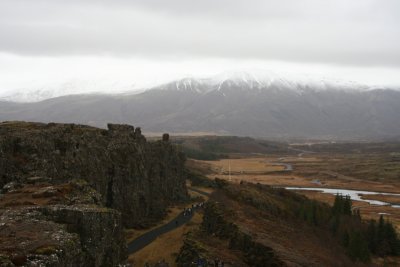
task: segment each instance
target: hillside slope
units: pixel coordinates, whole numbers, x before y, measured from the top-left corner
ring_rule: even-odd
[[[375,266],[368,263],[354,262],[346,255],[346,251],[329,231],[329,225],[324,223],[320,226],[310,223],[294,214],[300,213],[312,202],[304,197],[282,189],[275,189],[265,186],[244,183],[238,184],[222,184],[217,182],[221,187],[214,191],[206,205],[201,227],[188,235],[177,259],[178,266],[187,266],[188,262],[195,261],[200,258],[210,261],[217,259],[224,261],[228,266],[319,266]],[[313,203],[317,212],[328,211],[329,207],[323,204]]]

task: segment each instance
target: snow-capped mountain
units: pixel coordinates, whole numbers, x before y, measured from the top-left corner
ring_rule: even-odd
[[[165,90],[182,91],[190,91],[202,94],[208,93],[214,90],[219,90],[228,88],[238,90],[291,90],[300,93],[309,90],[319,91],[324,90],[357,90],[361,91],[370,90],[377,88],[350,81],[343,81],[330,78],[279,72],[275,72],[270,70],[247,70],[245,71],[234,71],[224,72],[211,77],[188,77],[149,88],[138,88],[133,81],[119,81],[103,79],[104,80],[73,80],[61,83],[48,84],[40,87],[27,88],[23,88],[0,92],[0,100],[18,102],[36,102],[52,98],[63,96],[79,94],[131,94],[149,90],[161,89]]]
[[[118,95],[94,94],[65,96],[34,103],[22,103],[0,102],[0,120],[15,120],[69,122],[87,124],[103,127],[109,122],[133,124],[148,132],[209,132],[244,136],[267,137],[284,137],[356,139],[389,138],[400,136],[400,125],[398,117],[400,113],[400,90],[380,89],[349,82],[336,81],[331,79],[286,76],[273,73],[225,73],[214,77],[204,78],[187,78],[160,85],[137,94],[122,94]]]
[[[159,86],[151,89],[161,89],[181,91],[191,91],[203,94],[208,93],[214,90],[220,91],[220,90],[225,88],[247,90],[291,90],[300,93],[309,90],[317,91],[326,90],[338,90],[359,91],[363,91],[375,89],[377,86],[368,86],[356,82],[339,80],[323,77],[318,78],[308,75],[298,75],[287,73],[281,73],[270,71],[256,71],[243,71],[225,72],[212,77],[202,78],[189,77],[174,81],[168,84]]]

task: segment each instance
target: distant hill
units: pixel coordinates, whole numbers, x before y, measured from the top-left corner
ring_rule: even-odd
[[[290,153],[293,151],[289,150],[288,144],[284,143],[269,141],[259,140],[247,137],[225,136],[203,136],[201,137],[176,137],[171,141],[180,146],[187,156],[189,158],[201,160],[213,160],[221,158],[227,158],[229,154],[257,154]]]
[[[0,102],[0,120],[22,120],[48,122],[72,122],[105,127],[107,122],[124,123],[143,126],[144,132],[162,132],[181,133],[204,132],[226,135],[278,138],[358,139],[387,139],[400,137],[400,91],[382,88],[370,88],[358,84],[321,80],[292,80],[281,76],[266,75],[261,77],[249,74],[235,74],[207,79],[185,79],[159,86],[138,94],[126,95],[72,95],[49,99],[40,102],[26,103]]]

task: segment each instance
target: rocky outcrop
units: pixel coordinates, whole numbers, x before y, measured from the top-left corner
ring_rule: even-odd
[[[0,219],[1,223],[0,234],[0,266],[82,266],[85,262],[85,255],[80,244],[80,239],[78,233],[72,233],[67,231],[67,225],[60,224],[50,221],[36,208],[25,208],[21,209],[14,209],[0,210]]]
[[[0,188],[10,182],[26,183],[37,178],[50,180],[52,184],[64,183],[74,179],[82,179],[88,182],[100,195],[101,205],[121,211],[122,221],[126,227],[143,226],[161,218],[164,214],[168,203],[184,200],[187,196],[183,163],[186,158],[165,137],[163,141],[147,142],[140,129],[132,126],[109,124],[107,130],[72,124],[48,124],[17,122],[6,122],[0,124]]]
[[[173,146],[165,136],[161,141],[147,142],[140,129],[127,125],[109,124],[107,130],[72,124],[48,124],[17,122],[0,122],[0,266],[121,266],[126,258],[126,246],[122,227],[143,226],[161,218],[170,203],[184,200],[187,196],[184,168],[184,155]]]
[[[55,205],[57,206],[34,207],[0,210],[0,219],[1,223],[0,236],[1,243],[0,249],[0,266],[101,266],[116,266],[125,260],[125,251],[120,214],[115,210],[98,207]],[[8,262],[10,265],[1,265]]]
[[[70,232],[78,233],[82,249],[85,253],[85,262],[87,266],[116,266],[124,259],[126,248],[122,230],[121,216],[120,213],[112,209],[81,205],[70,206],[60,205],[55,205],[39,209],[50,220],[62,224],[66,224]]]
[[[0,266],[92,266],[96,267],[105,266],[118,266],[126,260],[126,247],[122,227],[121,215],[119,211],[102,206],[100,202],[101,196],[83,180],[74,180],[64,184],[53,184],[45,183],[40,179],[35,179],[33,184],[20,184],[14,183],[10,186],[6,186],[7,191],[0,197]]]

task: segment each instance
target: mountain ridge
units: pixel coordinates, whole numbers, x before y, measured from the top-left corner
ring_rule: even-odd
[[[51,84],[38,87],[34,87],[30,89],[24,88],[17,89],[13,91],[10,90],[0,93],[0,101],[16,102],[20,103],[37,102],[57,97],[63,96],[85,94],[127,95],[132,95],[155,89],[184,90],[190,90],[202,93],[206,93],[212,90],[221,88],[223,84],[230,86],[234,85],[249,89],[257,89],[261,90],[276,87],[286,89],[302,91],[307,90],[325,90],[329,89],[365,91],[377,89],[384,89],[399,90],[400,88],[374,85],[368,85],[352,81],[342,80],[320,76],[313,76],[305,74],[299,74],[276,72],[269,70],[244,70],[240,71],[228,71],[220,73],[216,75],[203,77],[188,76],[152,86],[139,87],[132,81],[111,81],[107,80],[101,81],[72,80],[58,84]]]
[[[274,80],[268,83],[268,79],[256,82],[240,78],[235,80],[217,79],[205,80],[188,78],[161,85],[137,94],[91,94],[63,96],[32,103],[0,102],[0,120],[19,120],[49,122],[82,123],[104,128],[108,122],[142,125],[145,132],[161,132],[182,133],[211,132],[216,134],[276,138],[359,139],[390,139],[400,137],[400,124],[397,118],[400,113],[400,92],[396,90],[371,88],[364,91],[362,85],[351,90],[328,83],[325,87],[311,86],[299,86]]]
[[[150,90],[164,88],[162,89],[190,90],[202,93],[207,93],[213,90],[220,90],[223,85],[232,86],[239,86],[245,89],[255,89],[264,90],[273,87],[277,87],[283,89],[297,90],[301,91],[308,90],[325,90],[329,89],[346,90],[364,90],[364,91],[377,89],[381,88],[388,89],[390,88],[375,86],[368,86],[357,82],[331,79],[322,77],[318,78],[314,78],[304,75],[296,75],[282,74],[271,72],[262,72],[256,73],[243,71],[245,72],[227,72],[205,78],[187,77],[173,81],[172,82],[149,89]],[[207,90],[201,89],[205,87],[209,88]],[[172,88],[174,83],[176,88]]]

